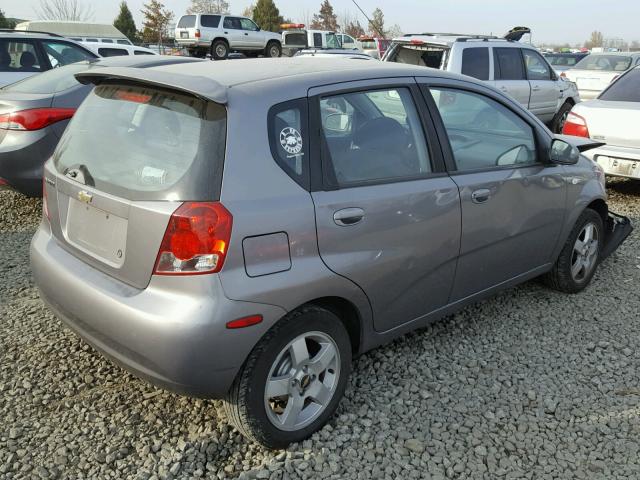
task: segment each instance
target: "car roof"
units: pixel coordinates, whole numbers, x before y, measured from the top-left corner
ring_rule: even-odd
[[[156,85],[176,88],[223,104],[227,103],[227,92],[242,85],[243,91],[253,90],[260,94],[263,81],[277,80],[279,88],[289,91],[294,88],[305,88],[336,83],[381,78],[406,77],[418,76],[423,77],[445,77],[483,85],[481,82],[466,76],[430,68],[389,62],[369,61],[330,56],[324,57],[304,57],[254,59],[232,62],[207,61],[180,65],[165,65],[142,70],[134,68],[103,68],[77,74],[78,79],[85,83],[95,82],[105,78],[132,79]]]
[[[67,38],[59,35],[46,32],[27,31],[15,30],[10,30],[0,30],[0,38],[50,38],[63,39],[70,40]]]

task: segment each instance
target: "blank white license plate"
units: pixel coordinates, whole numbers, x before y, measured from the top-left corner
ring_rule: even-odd
[[[124,263],[128,220],[99,209],[70,197],[66,228],[67,238],[70,243],[85,252],[113,266],[118,267]]]
[[[576,81],[578,88],[585,89],[591,89],[596,90],[600,88],[601,88],[601,82],[599,79],[593,78],[583,78],[577,77]]]
[[[180,34],[181,38],[189,38],[189,34],[188,31],[181,31]]]
[[[597,160],[603,167],[608,174],[640,177],[640,161],[628,160],[605,156],[598,156]]]

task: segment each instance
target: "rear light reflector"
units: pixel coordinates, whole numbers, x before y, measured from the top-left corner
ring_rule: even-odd
[[[562,133],[566,135],[570,135],[589,138],[589,132],[586,121],[583,117],[573,112],[570,112],[567,117],[563,127]]]
[[[158,253],[154,273],[160,275],[187,275],[216,273],[222,269],[229,245],[232,227],[232,215],[220,202],[184,202],[172,215],[170,219]]]
[[[196,29],[195,32],[195,38],[200,38],[201,34],[199,29]]]
[[[243,328],[255,325],[261,323],[263,319],[262,315],[254,315],[250,316],[231,321],[226,323],[226,329],[236,329]]]
[[[11,130],[20,130],[27,131],[38,130],[57,122],[71,118],[75,114],[75,109],[71,108],[43,108],[39,109],[31,109],[13,112],[0,115],[0,129]]]

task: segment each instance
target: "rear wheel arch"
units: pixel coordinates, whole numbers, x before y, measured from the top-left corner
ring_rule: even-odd
[[[349,335],[354,356],[360,352],[362,341],[362,317],[357,307],[351,302],[341,297],[333,296],[328,296],[315,299],[305,303],[297,308],[302,308],[309,305],[314,305],[327,310],[331,312],[339,318],[345,327]]]

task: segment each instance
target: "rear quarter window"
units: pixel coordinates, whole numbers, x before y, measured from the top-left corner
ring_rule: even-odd
[[[462,68],[461,73],[475,78],[481,80],[489,80],[489,52],[487,47],[482,47],[480,48],[464,48],[462,56]]]
[[[201,16],[200,20],[201,26],[211,28],[217,28],[219,25],[221,17],[220,15],[201,15]]]
[[[308,154],[309,150],[308,141],[308,126],[307,103],[305,99],[298,99],[273,106],[269,111],[268,120],[268,128],[270,147],[272,155],[277,164],[295,181],[305,189],[309,189]]]

